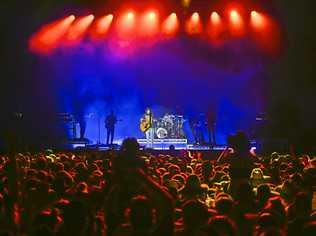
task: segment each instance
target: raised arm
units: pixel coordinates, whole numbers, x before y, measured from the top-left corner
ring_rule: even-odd
[[[145,174],[143,170],[138,170],[136,174],[141,182],[145,185],[149,195],[150,199],[154,202],[157,213],[157,227],[155,231],[155,235],[172,235],[173,233],[173,203],[171,195],[160,187],[157,183],[148,176]]]

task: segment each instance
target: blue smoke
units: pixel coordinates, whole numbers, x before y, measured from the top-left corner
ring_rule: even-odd
[[[214,47],[207,42],[193,38],[179,36],[178,38],[153,43],[139,42],[122,42],[111,39],[98,43],[86,41],[73,48],[61,49],[50,58],[54,78],[58,95],[58,106],[60,112],[68,112],[84,116],[87,123],[86,137],[96,143],[99,138],[99,124],[100,126],[100,139],[103,143],[105,139],[104,119],[112,108],[121,121],[117,124],[116,137],[119,140],[129,136],[142,137],[142,133],[139,130],[139,120],[146,107],[152,107],[156,116],[166,113],[183,113],[186,118],[204,113],[209,109],[216,111],[217,118],[216,127],[217,142],[221,144],[226,143],[226,136],[240,129],[249,131],[252,127],[257,113],[265,110],[265,59],[254,49],[252,44],[246,39],[231,41],[220,47]],[[192,135],[186,121],[185,130],[190,141],[192,141]]]

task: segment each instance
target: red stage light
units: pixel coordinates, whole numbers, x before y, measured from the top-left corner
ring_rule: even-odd
[[[127,14],[127,18],[128,20],[132,20],[136,17],[135,16],[133,12],[128,12]]]
[[[151,20],[155,20],[156,17],[156,13],[154,12],[149,12],[148,15],[148,19]]]
[[[117,33],[118,33],[120,37],[130,37],[132,36],[134,32],[133,31],[135,27],[136,23],[136,17],[134,12],[133,11],[129,11],[127,12],[121,16],[119,18],[117,22]]]
[[[177,32],[179,27],[179,22],[176,13],[171,13],[163,23],[162,26],[162,33],[168,35],[173,35]]]
[[[195,11],[187,22],[186,25],[186,29],[187,33],[192,34],[198,34],[202,32],[202,23],[201,23],[199,14],[196,12]]]
[[[256,11],[252,11],[251,14],[251,25],[256,29],[261,29],[266,26],[267,21],[264,16],[263,14],[259,13]]]
[[[145,12],[141,19],[141,26],[139,27],[139,31],[140,35],[145,36],[151,36],[157,34],[159,30],[159,23],[158,14],[154,11],[147,11],[149,12]]]
[[[210,15],[210,20],[208,24],[208,34],[210,38],[214,44],[221,44],[222,40],[222,34],[224,30],[224,28],[220,15],[216,12],[212,12],[211,17]]]
[[[279,25],[269,16],[263,13],[260,13],[256,11],[252,11],[250,15],[251,37],[252,35],[253,40],[257,42],[258,46],[264,50],[266,52],[272,55],[277,55],[280,51],[282,47],[281,48],[282,40],[282,34]]]
[[[109,30],[110,27],[113,20],[113,15],[111,14],[104,16],[99,19],[96,23],[95,28],[93,32],[93,37],[96,38],[100,38],[106,34]]]
[[[235,27],[241,27],[243,25],[243,21],[242,18],[236,10],[232,10],[230,13],[230,18],[231,22],[234,26]]]
[[[81,18],[74,23],[70,28],[66,37],[67,43],[77,43],[81,40],[88,28],[90,26],[94,19],[94,17],[92,14]]]
[[[242,35],[244,32],[244,23],[242,17],[238,12],[237,10],[231,10],[230,13],[230,18],[231,26],[230,24],[231,33],[234,35]]]
[[[187,8],[190,6],[191,2],[191,0],[182,0],[182,5]]]
[[[193,13],[191,18],[194,23],[197,23],[198,22],[200,18],[198,13],[196,12]]]
[[[258,14],[258,12],[256,11],[251,11],[251,15],[252,17],[256,17]]]
[[[218,13],[216,12],[212,12],[211,16],[210,19],[211,17],[211,22],[213,25],[217,25],[220,24],[221,20],[221,19]]]
[[[235,22],[239,20],[239,15],[237,11],[236,10],[232,10],[230,14],[231,19],[234,23]]]
[[[51,52],[56,48],[58,47],[59,42],[62,38],[67,32],[69,28],[75,19],[75,15],[71,15],[63,19],[47,25],[42,27],[39,31],[32,36],[29,42],[29,46],[30,50],[34,52],[46,54]]]

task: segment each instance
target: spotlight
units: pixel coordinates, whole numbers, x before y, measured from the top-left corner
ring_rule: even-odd
[[[121,36],[125,38],[126,37],[130,37],[133,33],[135,27],[136,21],[136,16],[134,12],[130,10],[119,17],[117,21],[117,25],[116,30],[117,28],[117,33]]]
[[[194,12],[191,17],[192,21],[196,23],[199,21],[199,14],[196,12]]]
[[[262,29],[265,25],[267,20],[266,20],[264,15],[260,13],[259,13],[256,11],[251,11],[251,24],[254,28],[258,29]]]
[[[223,27],[222,21],[220,16],[216,11],[212,12],[210,18],[207,31],[208,31],[208,35],[212,41],[213,44],[219,45],[223,42],[223,38],[222,37],[225,27]]]
[[[216,12],[212,12],[211,16],[211,20],[212,24],[216,25],[220,23],[221,20],[219,14]]]
[[[148,19],[153,20],[156,18],[156,13],[154,12],[149,12],[148,15]]]
[[[201,23],[199,14],[196,12],[194,12],[191,16],[189,20],[187,21],[186,25],[186,29],[187,33],[192,34],[197,34],[201,33],[202,29],[202,25]]]
[[[231,23],[230,28],[232,34],[238,36],[242,35],[244,32],[243,26],[244,26],[243,20],[241,16],[238,12],[237,10],[231,10],[230,13],[230,19]]]
[[[191,2],[191,0],[182,0],[182,5],[187,8],[190,6]]]
[[[157,33],[158,33],[159,27],[159,21],[157,12],[153,11],[148,11],[142,16],[141,21],[141,26],[139,29],[139,33],[144,36],[151,36]]]
[[[75,15],[71,15],[66,17],[65,18],[44,26],[30,38],[29,43],[29,49],[34,52],[45,54],[52,52],[55,48],[57,48],[60,42],[60,41],[65,35],[71,26],[74,20],[75,20]]]
[[[67,19],[72,22],[73,21],[75,20],[75,16],[74,15],[70,15]]]
[[[87,16],[87,21],[93,21],[94,20],[94,16],[95,15],[91,14]]]
[[[83,17],[76,21],[70,28],[68,32],[67,39],[67,41],[75,43],[75,42],[80,40],[88,29],[94,19],[94,15],[90,14],[90,15]]]
[[[133,20],[135,16],[133,12],[128,12],[127,15],[127,19],[129,20]]]
[[[162,26],[162,32],[167,35],[172,35],[176,33],[179,27],[179,22],[176,13],[171,13],[166,19],[163,23]]]
[[[232,10],[230,14],[232,20],[235,21],[233,20],[238,20],[239,19],[239,15],[237,11],[236,10]]]
[[[104,16],[100,18],[97,22],[95,26],[94,36],[99,37],[100,37],[107,33],[110,27],[113,20],[113,15],[111,14]]]
[[[251,17],[257,17],[258,16],[258,12],[256,11],[251,11]]]

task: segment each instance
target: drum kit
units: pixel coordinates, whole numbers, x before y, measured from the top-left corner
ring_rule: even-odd
[[[163,118],[154,119],[153,123],[154,123],[155,136],[159,139],[180,139],[185,138],[185,136],[183,130],[183,126],[184,120],[183,116],[179,115],[171,115],[167,114],[162,117]]]

